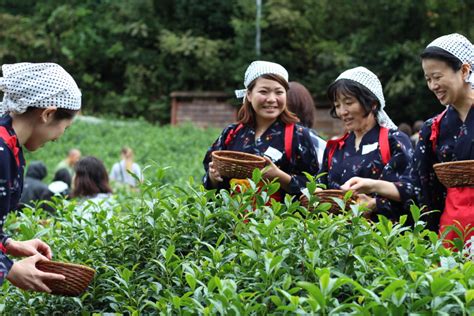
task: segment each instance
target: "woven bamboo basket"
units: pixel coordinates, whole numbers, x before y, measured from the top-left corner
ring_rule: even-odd
[[[474,187],[474,160],[465,160],[463,161],[459,161],[440,163],[435,164],[433,167],[438,178],[443,185],[448,188],[455,187]]]
[[[95,270],[86,266],[75,264],[50,261],[41,261],[36,263],[36,268],[44,272],[60,274],[64,275],[67,279],[63,280],[55,280],[45,281],[45,284],[52,290],[51,294],[66,296],[79,296],[85,291],[95,275]]]
[[[337,198],[344,201],[344,197],[345,193],[341,190],[334,190],[333,189],[329,190],[317,191],[313,194],[319,199],[319,203],[330,203],[331,207],[328,211],[329,213],[338,214],[341,210],[339,205],[335,202],[333,198]],[[309,201],[305,195],[300,195],[300,201],[301,205],[308,209]],[[351,197],[346,203],[346,207],[351,204],[355,203],[357,201]],[[308,210],[314,210],[311,206]]]
[[[266,160],[262,157],[251,154],[241,152],[233,151],[221,150],[223,151],[216,151],[212,152],[212,159],[214,166],[219,172],[222,177],[243,179],[252,177],[252,173],[255,168],[261,169],[266,165]]]

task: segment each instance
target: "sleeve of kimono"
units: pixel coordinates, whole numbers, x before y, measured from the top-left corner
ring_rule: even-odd
[[[312,175],[316,174],[318,172],[319,168],[317,153],[310,135],[309,129],[300,127],[302,128],[295,129],[295,140],[298,142],[293,145],[294,150],[291,161],[292,169],[290,172],[291,179],[289,184],[290,194],[299,194],[303,188],[305,188],[308,181],[307,177],[302,172],[306,172]]]
[[[423,126],[420,132],[420,136],[413,157],[412,165],[410,169],[410,173],[401,182],[410,182],[413,186],[413,190],[416,201],[420,207],[427,206],[427,211],[438,210],[442,211],[444,208],[444,202],[446,190],[436,177],[433,166],[437,162],[432,147],[432,142],[430,141],[432,120],[428,120]],[[439,220],[441,213],[437,212],[426,215],[422,219],[427,222],[427,228],[436,231],[438,230]]]
[[[225,128],[217,139],[208,149],[206,153],[203,161],[203,165],[205,170],[205,174],[202,180],[203,184],[206,189],[212,189],[212,185],[210,180],[208,171],[209,167],[209,163],[213,160],[212,159],[211,155],[213,151],[225,149],[225,141],[227,136],[231,130],[235,129],[236,124],[232,124]],[[224,188],[226,187],[224,183],[219,183],[218,189]]]
[[[407,135],[398,131],[391,131],[389,135],[389,139],[391,158],[389,162],[385,166],[379,179],[396,183],[400,183],[400,179],[405,176],[410,172],[410,168],[413,152],[411,141]],[[407,214],[404,203],[402,202],[398,202],[382,197],[376,195],[376,213],[380,214],[392,219],[397,219],[400,215]],[[396,187],[400,190],[399,186]]]
[[[0,253],[0,285],[2,285],[13,264],[13,261],[6,256],[1,250]]]
[[[318,183],[328,185],[328,155],[330,147],[329,143],[328,146],[326,146],[322,160],[322,164],[321,164],[319,169],[316,175],[317,175],[324,174],[318,178],[317,181]]]
[[[7,214],[11,209],[11,200],[10,183],[12,180],[11,168],[12,158],[11,151],[7,146],[1,138],[0,140],[0,217]]]

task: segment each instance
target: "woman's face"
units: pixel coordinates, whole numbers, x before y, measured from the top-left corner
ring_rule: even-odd
[[[258,78],[252,90],[247,93],[247,97],[255,112],[257,121],[275,121],[284,110],[286,108],[287,98],[286,88],[276,81],[263,78]]]
[[[461,100],[465,83],[463,77],[463,70],[455,71],[446,63],[442,61],[434,59],[422,59],[422,66],[428,87],[436,96],[442,105],[455,104]]]
[[[334,106],[336,111],[336,115],[343,121],[344,127],[347,131],[355,131],[363,129],[371,123],[374,118],[372,113],[367,116],[364,108],[357,99],[356,97],[349,95],[338,94],[335,101]]]
[[[34,151],[40,148],[49,141],[53,141],[57,140],[72,123],[74,119],[64,119],[58,120],[54,119],[54,111],[51,113],[46,113],[44,110],[34,124],[31,135],[27,140],[24,145],[26,149],[30,151]]]

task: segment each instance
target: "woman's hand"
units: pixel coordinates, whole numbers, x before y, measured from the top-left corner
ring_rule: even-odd
[[[48,280],[65,280],[65,276],[58,274],[48,273],[41,271],[36,268],[36,263],[39,261],[47,261],[48,259],[40,254],[35,255],[21,260],[14,263],[6,277],[13,285],[21,289],[26,290],[31,290],[45,292],[52,292],[44,282]]]
[[[370,219],[372,214],[376,207],[376,199],[365,194],[358,194],[357,197],[357,203],[365,206],[370,210],[365,211],[362,216],[368,219]]]
[[[263,178],[270,180],[277,178],[281,186],[284,190],[288,191],[289,187],[289,184],[291,180],[291,176],[286,173],[276,166],[271,159],[265,156],[263,157],[266,161],[266,166],[265,168],[266,170],[263,175]]]
[[[370,178],[353,177],[344,183],[341,187],[342,191],[347,191],[351,190],[356,194],[370,194],[375,192],[377,183],[377,180],[369,179]]]
[[[220,174],[219,172],[214,166],[213,162],[211,162],[210,161],[208,170],[209,178],[210,180],[213,185],[213,186],[217,186],[217,183],[223,181],[223,179]]]
[[[37,254],[41,254],[50,260],[52,257],[52,252],[49,246],[44,242],[38,239],[34,239],[25,241],[17,241],[10,238],[7,241],[5,246],[7,253],[15,257],[32,256]]]

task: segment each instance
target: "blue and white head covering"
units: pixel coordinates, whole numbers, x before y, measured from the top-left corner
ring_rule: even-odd
[[[376,119],[379,125],[391,129],[397,129],[397,127],[390,118],[387,113],[383,110],[385,107],[385,101],[382,86],[380,81],[376,75],[365,67],[357,67],[345,71],[339,75],[335,81],[342,79],[346,79],[354,81],[362,85],[371,91],[376,97],[379,101],[380,105],[380,109],[378,112]]]
[[[442,36],[436,39],[430,43],[427,47],[437,47],[442,49],[448,52],[460,60],[464,64],[469,64],[471,67],[471,72],[466,81],[470,83],[474,89],[474,46],[467,38],[460,34],[456,33],[451,34]]]
[[[24,113],[30,107],[44,108],[52,106],[65,109],[78,110],[81,108],[81,93],[74,79],[60,66],[54,63],[18,63],[14,64],[4,64],[2,67],[3,77],[0,77],[0,88],[4,93],[3,101],[0,104],[0,115],[10,112],[17,113]]]
[[[285,79],[286,82],[288,82],[288,72],[284,67],[279,64],[271,62],[265,61],[255,61],[250,64],[245,73],[244,82],[245,89],[235,90],[235,94],[237,98],[244,98],[246,94],[248,87],[252,81],[265,74],[275,74],[280,76]]]

